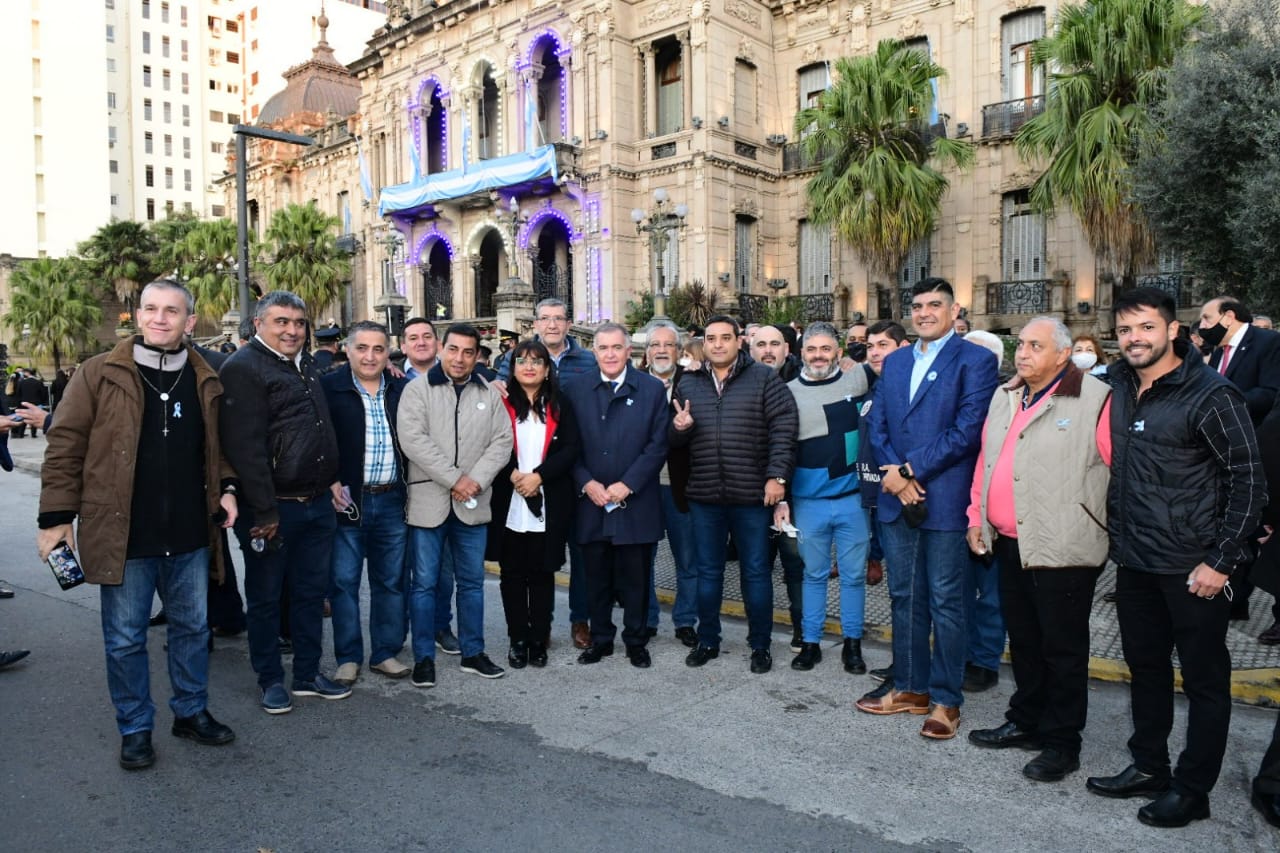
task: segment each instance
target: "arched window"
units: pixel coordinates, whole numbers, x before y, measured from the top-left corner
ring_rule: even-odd
[[[424,174],[436,174],[447,170],[447,112],[442,100],[442,91],[440,85],[431,80],[421,90],[417,114],[417,128],[416,139],[411,143],[419,146],[420,163]]]
[[[657,134],[662,135],[676,132],[682,129],[684,117],[683,91],[684,93],[682,50],[680,42],[674,38],[657,45],[655,60],[655,71],[657,83]]]
[[[477,159],[482,160],[495,158],[501,155],[500,134],[501,123],[500,118],[499,93],[492,67],[485,64],[481,82],[481,95],[476,105],[475,138]]]
[[[548,34],[539,38],[531,52],[532,65],[540,70],[540,74],[532,87],[536,101],[536,124],[534,130],[535,138],[528,143],[531,147],[564,140],[568,134],[568,104],[567,77],[568,69],[561,61],[559,44],[553,35]]]

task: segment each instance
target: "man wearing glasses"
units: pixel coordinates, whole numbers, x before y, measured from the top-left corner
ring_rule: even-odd
[[[598,373],[596,359],[592,352],[580,346],[568,335],[570,320],[567,304],[553,297],[539,301],[535,309],[534,329],[536,338],[546,346],[552,358],[554,373],[562,388],[576,377]],[[575,647],[585,649],[591,645],[585,575],[581,551],[571,530],[569,539],[570,573],[570,586],[569,593],[571,630]],[[498,379],[505,385],[510,379],[512,366],[509,359],[503,359],[498,371]]]
[[[406,636],[406,612],[404,592],[407,527],[404,521],[406,494],[403,462],[397,438],[396,419],[400,398],[408,379],[394,377],[387,371],[390,339],[386,328],[377,322],[363,321],[351,325],[347,343],[348,363],[321,379],[338,440],[340,488],[333,501],[339,513],[333,548],[331,601],[334,654],[338,665],[334,680],[347,686],[356,682],[364,656],[359,600],[362,567],[367,558],[370,590],[370,669],[394,680],[410,675],[410,668],[396,659]]]

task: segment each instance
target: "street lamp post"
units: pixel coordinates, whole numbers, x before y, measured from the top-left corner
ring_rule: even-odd
[[[650,247],[655,256],[656,276],[654,298],[654,318],[665,318],[666,283],[665,278],[665,254],[670,238],[670,232],[684,229],[689,207],[683,203],[672,205],[667,192],[663,187],[654,191],[654,208],[647,214],[640,207],[631,210],[631,219],[635,224],[638,235],[648,233]]]
[[[528,216],[521,214],[517,197],[511,196],[505,209],[499,202],[495,200],[496,217],[505,224],[510,233],[510,250],[508,254],[508,270],[510,279],[518,279],[518,237],[520,230],[528,221]]]
[[[405,236],[396,228],[388,222],[375,238],[375,242],[382,246],[386,256],[383,262],[382,279],[382,292],[374,306],[375,310],[385,311],[388,328],[393,330],[393,335],[399,336],[398,324],[392,321],[393,312],[407,308],[409,300],[399,292],[395,278],[397,257],[405,247]]]

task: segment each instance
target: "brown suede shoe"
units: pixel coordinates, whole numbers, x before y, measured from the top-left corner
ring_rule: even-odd
[[[902,713],[921,715],[928,713],[929,707],[929,694],[914,693],[892,690],[881,696],[865,695],[854,704],[857,709],[864,712],[877,715],[888,715]]]
[[[587,649],[592,645],[589,624],[586,622],[573,622],[571,629],[572,636],[575,647],[579,649]]]
[[[875,586],[882,582],[883,578],[883,565],[881,561],[872,559],[867,561],[866,574],[866,578],[865,582],[867,586]]]
[[[960,724],[960,714],[958,708],[934,704],[931,709],[929,715],[922,728],[921,735],[927,738],[942,740],[947,740],[955,737]]]

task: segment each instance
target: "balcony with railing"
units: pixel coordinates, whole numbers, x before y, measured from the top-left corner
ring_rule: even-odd
[[[811,156],[805,149],[805,142],[798,142],[786,143],[783,147],[783,173],[794,173],[817,170],[822,164],[825,159],[825,152],[819,152]]]
[[[993,282],[986,284],[986,313],[990,315],[1032,315],[1045,313],[1049,310],[1052,279],[1038,279],[1034,280],[1024,280]]]
[[[982,139],[989,140],[1011,138],[1029,120],[1044,111],[1045,99],[1042,94],[988,105],[982,108]]]
[[[1194,274],[1183,271],[1166,271],[1164,272],[1140,275],[1136,279],[1135,287],[1150,287],[1163,291],[1173,298],[1178,309],[1187,309],[1195,307],[1194,295]]]

